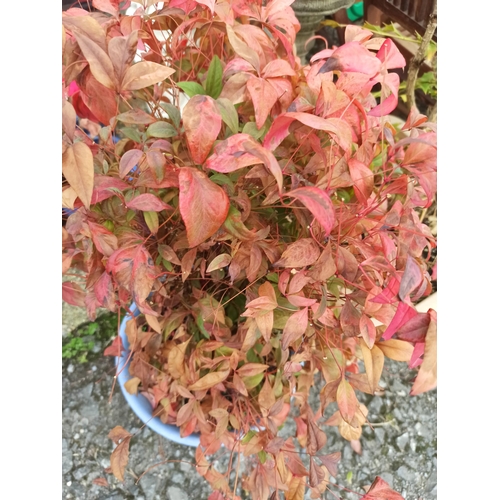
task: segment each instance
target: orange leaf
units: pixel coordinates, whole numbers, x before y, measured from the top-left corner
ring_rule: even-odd
[[[355,394],[354,390],[347,380],[343,379],[340,383],[337,392],[337,403],[342,417],[347,423],[351,423],[355,415],[359,405],[358,401]]]
[[[78,142],[69,146],[63,154],[62,161],[62,170],[65,177],[80,199],[86,208],[90,208],[90,204],[94,185],[94,175],[93,156],[89,147],[84,142]]]
[[[121,90],[138,90],[163,81],[175,72],[174,69],[160,64],[149,61],[143,61],[135,64],[128,68],[124,74],[121,86]]]
[[[229,370],[225,370],[225,371],[209,373],[194,383],[189,386],[188,385],[188,389],[192,391],[199,391],[206,390],[214,386],[223,381],[227,378],[229,374]]]
[[[423,361],[413,385],[410,394],[414,396],[433,389],[437,387],[437,317],[434,309],[429,310],[430,321],[425,340],[425,347]]]
[[[66,100],[63,105],[62,112],[62,126],[64,131],[68,137],[71,142],[74,138],[75,129],[76,125],[76,113],[71,103]]]
[[[250,94],[254,106],[256,123],[257,129],[261,129],[265,122],[278,98],[276,91],[272,85],[264,79],[253,76],[247,81],[247,88]]]
[[[281,257],[274,265],[276,267],[298,268],[314,264],[320,255],[320,251],[314,239],[310,238],[303,238],[289,245],[283,253]]]
[[[307,307],[292,314],[288,319],[283,330],[282,343],[282,347],[284,350],[288,348],[290,344],[291,344],[305,333],[308,323],[308,309]]]
[[[367,376],[371,391],[374,392],[378,388],[378,384],[383,371],[384,361],[384,355],[380,348],[375,345],[370,350],[363,340],[361,340],[360,345],[362,352]]]
[[[414,346],[410,343],[405,341],[393,339],[389,339],[381,342],[377,342],[375,345],[381,349],[385,356],[396,361],[402,361],[409,362],[411,358],[413,352]]]
[[[127,436],[117,446],[112,453],[110,459],[110,463],[112,472],[115,477],[120,481],[124,482],[124,476],[125,468],[128,462],[129,452],[129,447],[131,436]]]
[[[305,477],[293,476],[288,486],[288,491],[285,491],[285,500],[303,500],[305,492]]]
[[[98,45],[88,37],[77,33],[73,33],[77,41],[84,56],[88,62],[92,73],[96,80],[106,87],[114,90],[116,87],[116,82],[113,65],[107,53]]]

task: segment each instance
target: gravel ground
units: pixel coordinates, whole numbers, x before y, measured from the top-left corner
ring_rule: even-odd
[[[172,443],[145,428],[126,403],[118,385],[114,388],[113,397],[109,400],[113,384],[114,366],[112,358],[101,357],[96,361],[80,365],[73,362],[64,361],[62,368],[63,385],[62,446],[62,498],[85,500],[125,499],[150,500],[191,500],[206,499],[210,491],[203,479],[196,473],[194,466],[194,449]],[[360,395],[360,400],[368,407],[370,422],[375,425],[373,429],[365,425],[361,439],[362,455],[355,454],[348,442],[340,438],[336,428],[326,428],[328,435],[327,452],[343,451],[336,483],[361,494],[361,487],[371,483],[378,474],[407,500],[433,500],[437,498],[437,420],[436,409],[437,391],[410,398],[408,394],[416,372],[409,372],[405,363],[386,362],[381,382],[386,389],[384,395],[379,397]],[[129,463],[123,484],[105,472],[114,445],[106,435],[117,424],[134,434],[140,430],[140,434],[131,442]],[[337,496],[327,493],[324,499],[358,500],[361,495],[347,492],[339,487],[331,486]],[[152,469],[138,481],[139,477],[150,467],[161,462],[165,462]],[[216,461],[223,467],[228,457],[222,456]],[[63,322],[67,325],[74,321],[63,315]],[[109,486],[94,484],[94,480],[103,483],[105,479]]]

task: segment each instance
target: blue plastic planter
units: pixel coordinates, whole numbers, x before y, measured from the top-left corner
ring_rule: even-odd
[[[155,432],[169,440],[179,444],[195,447],[199,446],[200,440],[199,434],[193,434],[187,437],[181,437],[179,428],[173,425],[169,425],[162,422],[159,417],[152,418],[152,407],[146,398],[142,394],[134,395],[129,394],[123,385],[131,378],[128,367],[126,364],[129,354],[129,343],[125,331],[126,323],[132,316],[126,315],[121,324],[119,333],[125,350],[120,357],[116,357],[116,363],[119,374],[118,379],[122,392],[127,402],[134,412],[142,422]],[[136,317],[139,313],[136,305],[132,304],[130,309]]]

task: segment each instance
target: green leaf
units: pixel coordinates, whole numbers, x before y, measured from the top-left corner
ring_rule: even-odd
[[[229,187],[228,191],[230,195],[234,195],[234,188],[235,190],[234,184],[228,176],[224,174],[220,173],[216,173],[210,177],[210,180],[219,185],[225,185]]]
[[[125,127],[120,129],[120,130],[127,138],[132,140],[137,143],[143,143],[141,135],[137,129],[130,127]]]
[[[145,211],[143,212],[145,221],[148,227],[153,234],[156,234],[158,230],[159,226],[159,221],[157,212],[151,211]]]
[[[218,56],[216,54],[212,60],[209,67],[206,80],[204,85],[206,93],[213,98],[216,99],[218,98],[222,90],[223,85],[222,80],[223,70],[221,62]]]
[[[173,105],[169,103],[165,103],[161,102],[160,105],[167,113],[169,117],[172,121],[175,127],[179,129],[181,118],[180,111],[178,108]]]
[[[243,438],[241,441],[242,444],[247,444],[256,434],[256,432],[252,430],[250,430]]]
[[[238,114],[235,107],[229,99],[225,98],[219,98],[216,100],[216,104],[223,121],[235,135],[239,130],[239,121]]]
[[[192,82],[187,81],[183,82],[178,82],[177,84],[189,97],[193,97],[198,94],[202,95],[206,95],[205,89],[198,83],[196,82]]]
[[[253,137],[256,140],[258,140],[266,134],[269,129],[269,125],[267,121],[259,131],[255,122],[247,122],[243,128],[242,133],[246,133]]]
[[[250,390],[258,386],[263,379],[265,374],[261,373],[250,377],[242,377],[242,379],[246,388]]]
[[[147,132],[147,137],[164,138],[168,138],[173,137],[177,135],[177,131],[173,125],[167,122],[161,121],[152,124],[148,127]]]
[[[267,458],[267,453],[263,450],[262,450],[258,452],[258,456],[261,463],[262,464],[264,464],[266,462]]]

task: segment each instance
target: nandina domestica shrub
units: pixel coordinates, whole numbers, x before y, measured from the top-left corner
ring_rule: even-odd
[[[130,16],[124,13],[130,2],[93,0],[94,13],[73,7],[63,14],[63,206],[73,211],[63,229],[63,273],[74,267],[83,272],[85,284],[63,283],[63,298],[71,304],[85,306],[91,318],[100,307],[116,312],[135,303],[141,314],[128,322],[126,331],[131,347],[129,393],[142,393],[163,422],[178,426],[182,436],[201,433],[196,455],[197,470],[214,488],[210,499],[239,498],[236,493],[245,490],[255,499],[302,499],[308,487],[312,498],[320,498],[337,470],[340,454],[327,451],[325,426],[337,426],[345,440],[358,440],[369,417],[366,407],[358,402],[357,391],[378,395],[385,356],[419,369],[411,393],[415,395],[436,387],[436,312],[418,313],[413,305],[432,291],[424,254],[436,246],[433,236],[416,212],[432,203],[436,189],[436,128],[414,109],[400,131],[387,118],[397,105],[399,78],[395,71],[406,63],[393,43],[357,26],[347,26],[345,45],[315,54],[309,66],[302,66],[293,49],[299,25],[287,0],[195,0],[147,1]],[[233,483],[208,460],[221,446],[243,455],[245,464]],[[109,435],[118,445],[111,458],[112,473],[122,481],[132,435],[118,425]],[[363,498],[403,498],[378,477]],[[294,436],[277,435],[292,411],[296,415]],[[320,377],[319,403],[313,411],[308,397]],[[81,119],[98,131],[98,138],[90,138],[79,125]],[[108,354],[118,355],[122,347],[118,336]],[[330,404],[336,410],[330,418],[323,417]],[[379,100],[371,93],[374,86],[382,92]]]

